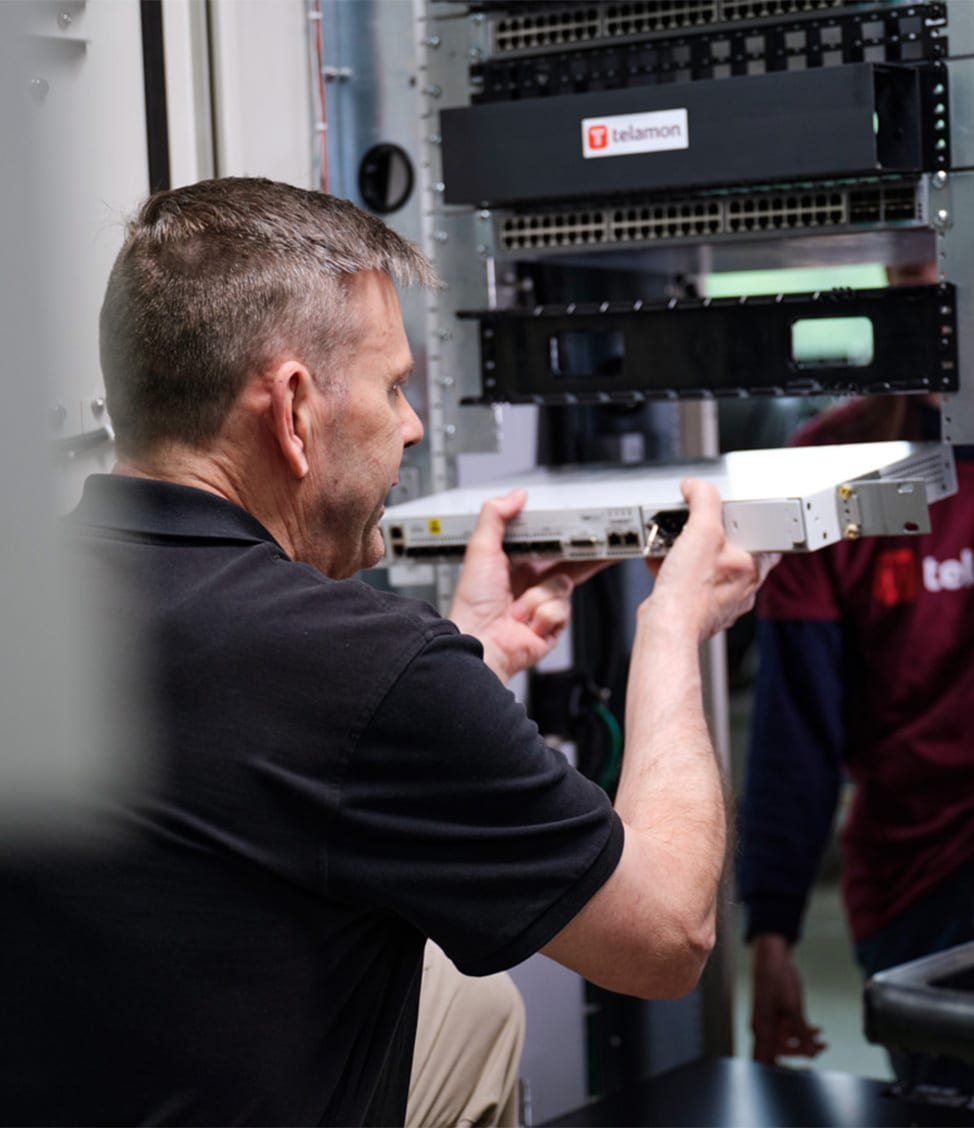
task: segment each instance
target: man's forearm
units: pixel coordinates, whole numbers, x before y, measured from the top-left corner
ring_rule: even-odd
[[[727,846],[722,782],[704,716],[698,645],[726,627],[753,604],[753,594],[774,558],[753,558],[727,541],[719,495],[712,485],[687,480],[682,488],[690,509],[690,518],[657,574],[653,592],[638,612],[627,690],[626,742],[616,807],[625,825],[625,844],[614,873],[570,923],[543,949],[546,953],[604,987],[649,998],[674,997],[693,989],[714,943],[715,906]]]
[[[614,875],[569,926],[544,949],[547,954],[607,988],[649,998],[673,998],[689,992],[697,982],[715,941],[715,907],[723,864],[726,838],[722,785],[703,711],[697,632],[683,623],[668,625],[666,615],[642,605],[632,652],[627,693],[625,751],[615,806],[625,826],[625,847]]]
[[[655,608],[650,600],[640,610],[631,662],[626,715],[626,747],[616,806],[629,834],[639,836],[650,863],[654,881],[662,883],[663,902],[684,915],[687,928],[709,932],[713,927],[715,901],[724,865],[727,837],[723,782],[704,715],[698,639],[692,630]]]

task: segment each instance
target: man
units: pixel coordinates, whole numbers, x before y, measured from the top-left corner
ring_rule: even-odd
[[[90,1122],[402,1123],[424,940],[433,938],[463,973],[485,976],[541,951],[604,987],[645,996],[677,996],[694,986],[711,947],[725,839],[722,791],[702,709],[697,645],[749,606],[766,564],[726,544],[717,492],[697,482],[684,487],[692,515],[638,615],[628,702],[626,759],[615,805],[548,748],[502,683],[546,653],[566,622],[576,567],[512,568],[501,548],[505,524],[525,503],[520,491],[486,505],[469,549],[449,620],[349,578],[382,555],[377,523],[405,447],[420,440],[423,428],[402,392],[413,365],[392,280],[433,282],[419,252],[352,204],[268,181],[210,181],[151,197],[130,227],[109,283],[102,314],[102,361],[120,458],[114,475],[92,478],[70,523],[76,561],[97,618],[131,624],[143,656],[116,671],[113,702],[137,701],[142,722],[138,787],[114,793],[98,827],[70,857],[33,858],[6,882],[4,1020],[0,1105],[11,1120]]]
[[[856,787],[841,829],[843,899],[858,961],[865,975],[974,939],[974,764],[967,722],[974,685],[970,626],[974,612],[974,582],[967,582],[963,565],[974,549],[974,463],[971,448],[957,448],[958,493],[931,508],[931,532],[919,537],[884,538],[837,545],[823,552],[785,560],[764,590],[759,604],[761,657],[742,816],[741,886],[753,956],[753,1053],[756,1060],[773,1063],[779,1056],[816,1056],[824,1047],[820,1031],[805,1016],[802,981],[791,951],[800,938],[802,917],[838,804],[841,782],[847,772]],[[802,428],[795,440],[804,444],[940,438],[939,396],[854,399]],[[890,1058],[903,1085],[936,1084],[974,1091],[974,1071],[955,1062],[897,1053]],[[919,264],[889,269],[892,284],[932,284],[938,280],[935,264]]]

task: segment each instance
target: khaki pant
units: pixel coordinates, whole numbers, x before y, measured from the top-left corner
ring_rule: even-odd
[[[519,1121],[518,1073],[524,1037],[525,1019],[523,1002],[512,980],[504,973],[476,979],[462,975],[436,945],[428,941],[425,951],[417,1033],[406,1115],[406,1128],[453,1128],[457,1126],[496,1126],[515,1128]]]

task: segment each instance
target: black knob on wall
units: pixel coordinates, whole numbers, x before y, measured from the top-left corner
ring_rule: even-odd
[[[369,149],[362,158],[359,169],[358,184],[361,197],[367,207],[378,214],[383,215],[396,211],[404,205],[412,193],[414,182],[414,171],[409,156],[400,146],[390,143],[380,143]]]

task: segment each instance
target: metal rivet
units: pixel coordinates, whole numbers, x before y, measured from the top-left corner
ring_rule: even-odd
[[[47,96],[50,89],[50,85],[46,79],[39,77],[35,77],[30,80],[30,91],[31,95],[35,101],[43,101]]]
[[[59,28],[63,31],[67,31],[70,27],[73,21],[72,15],[67,11],[62,11],[58,13],[57,20]]]
[[[845,501],[849,500],[853,495],[854,491],[851,485],[847,483],[844,483],[838,487],[838,493],[840,498]]]
[[[104,411],[107,403],[103,397],[96,397],[91,402],[91,409],[94,415],[101,415]]]
[[[935,187],[941,189],[946,186],[948,179],[947,172],[940,170],[934,174],[933,181]]]
[[[860,536],[861,530],[859,525],[855,524],[850,524],[845,527],[844,534],[845,538],[849,540],[857,540]]]

